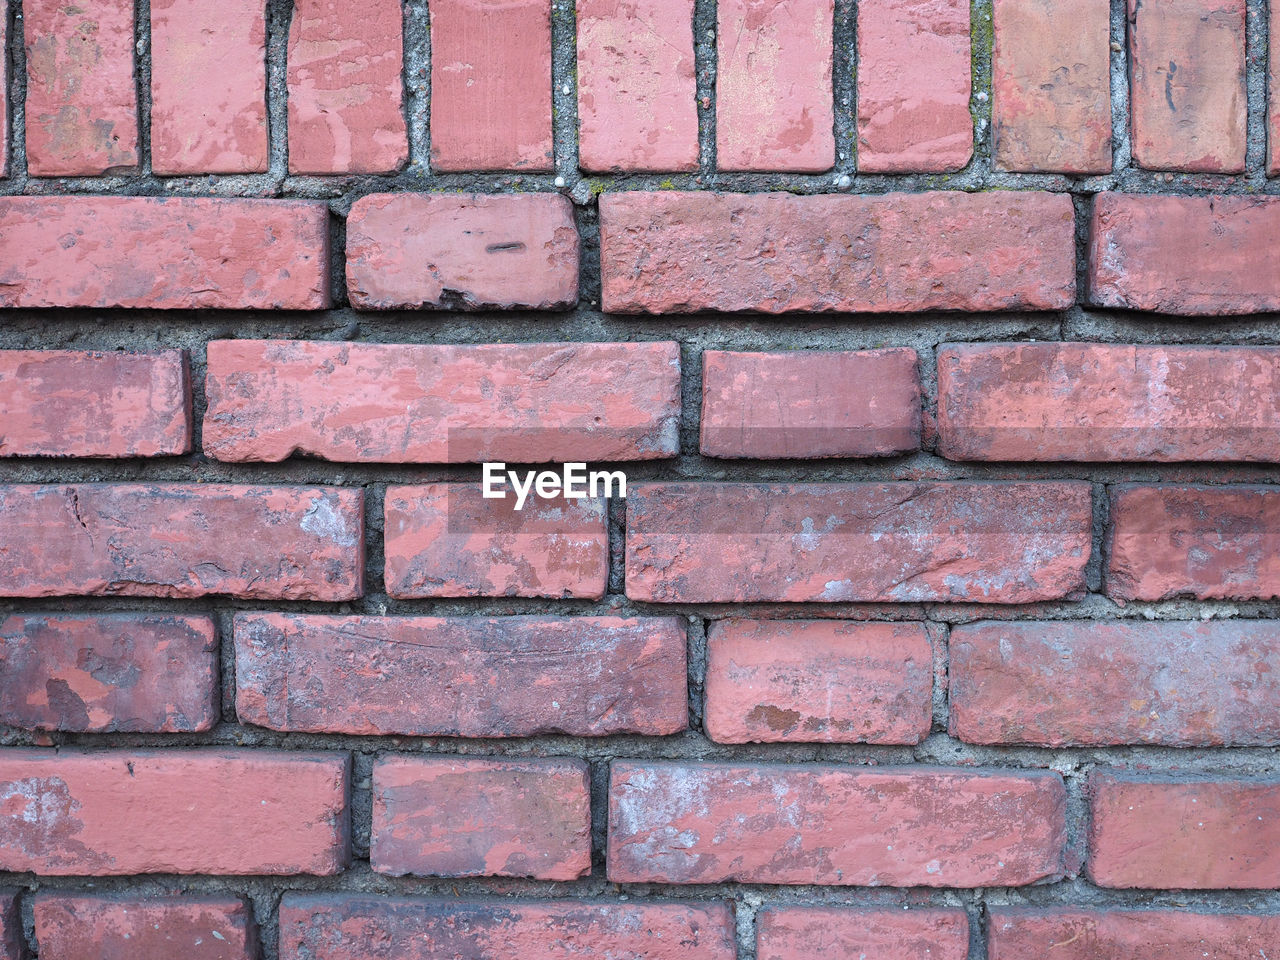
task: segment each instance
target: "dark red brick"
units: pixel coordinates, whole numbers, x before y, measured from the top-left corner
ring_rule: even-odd
[[[255,960],[259,956],[257,930],[251,905],[240,898],[184,896],[134,897],[56,893],[40,893],[34,902],[35,934],[42,960],[169,960],[176,957],[192,960]]]
[[[769,907],[757,914],[756,955],[759,960],[832,960],[857,957],[861,960],[967,960],[969,953],[969,924],[965,910],[954,908],[930,909],[874,909],[827,907]]]

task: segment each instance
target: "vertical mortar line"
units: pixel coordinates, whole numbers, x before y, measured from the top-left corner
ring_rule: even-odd
[[[965,907],[969,922],[969,960],[988,960],[988,945],[986,935],[989,922],[989,913],[985,897]]]
[[[429,171],[429,158],[430,150],[428,117],[430,101],[430,53],[429,12],[425,0],[407,0],[403,9],[403,81],[405,91],[404,104],[409,142],[409,169],[416,176],[425,176]]]
[[[293,12],[293,0],[267,0],[267,88],[266,93],[269,157],[269,175],[276,193],[280,191],[288,174],[287,58],[288,38]]]
[[[695,615],[685,617],[686,628],[687,682],[687,706],[689,726],[690,730],[705,735],[704,721],[705,683],[707,664],[707,635],[710,625],[709,619]]]
[[[1088,286],[1089,234],[1092,215],[1093,196],[1072,193],[1071,195],[1073,205],[1074,225],[1073,241],[1074,245],[1076,291],[1074,305],[1059,313],[1059,324],[1057,339],[1062,342],[1066,337],[1068,315],[1077,314],[1087,306]]]
[[[1105,593],[1108,544],[1111,530],[1110,507],[1113,483],[1093,483],[1092,488],[1092,552],[1089,563],[1086,567],[1086,582],[1089,589],[1100,594]]]
[[[695,85],[697,101],[699,151],[699,172],[704,176],[713,175],[716,168],[716,79],[718,65],[717,36],[717,15],[716,0],[693,0],[693,30],[695,65]]]
[[[833,46],[833,86],[834,132],[836,147],[836,163],[834,174],[837,179],[844,175],[852,175],[856,167],[856,0],[835,0]]]
[[[22,0],[9,0],[8,51],[0,51],[0,55],[7,55],[10,72],[8,90],[4,92],[9,98],[9,133],[8,168],[5,186],[19,188],[14,192],[22,192],[28,181],[25,141],[26,135],[25,100],[27,82],[24,21]]]
[[[758,898],[734,897],[731,903],[736,925],[737,953],[738,960],[757,960],[756,935],[759,907],[751,901]]]
[[[1246,50],[1245,63],[1247,116],[1246,129],[1246,178],[1263,187],[1266,183],[1267,101],[1267,42],[1268,20],[1266,0],[1246,0]]]
[[[152,176],[151,143],[151,111],[152,107],[151,84],[151,0],[135,0],[135,13],[134,74],[138,127],[138,171],[144,177]]]
[[[1113,176],[1128,168],[1132,162],[1132,153],[1129,120],[1130,90],[1127,0],[1111,0],[1110,43],[1111,47],[1110,74],[1112,104]]]
[[[971,86],[970,111],[973,122],[973,156],[968,169],[980,185],[992,174],[993,165],[991,145],[992,91],[992,67],[994,40],[992,0],[971,0],[970,12],[971,20]]]
[[[930,733],[949,735],[950,704],[949,699],[950,664],[950,641],[954,625],[940,621],[926,621],[925,629],[931,645],[933,659],[932,682],[932,727]]]
[[[575,0],[551,0],[552,62],[551,72],[554,172],[569,184],[577,179],[579,154],[578,136],[577,83],[577,30]]]

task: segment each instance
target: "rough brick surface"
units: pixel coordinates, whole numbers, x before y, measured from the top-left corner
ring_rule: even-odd
[[[19,907],[17,891],[9,889],[0,889],[0,960],[24,960],[22,922]],[[0,13],[3,13],[3,3],[0,3]],[[4,29],[0,26],[0,40]]]
[[[921,404],[917,356],[911,348],[864,351],[752,353],[704,350],[700,449],[704,456],[772,459],[889,456],[919,449],[921,437]]]
[[[0,870],[56,875],[104,876],[155,873],[205,874],[326,875],[342,871],[350,859],[347,802],[350,760],[348,754],[231,750],[76,751],[62,748],[59,752],[13,748],[0,752],[0,805],[11,825],[0,836]]]
[[[804,907],[770,907],[757,915],[756,954],[758,960],[828,960],[857,957],[861,960],[967,960],[969,949],[969,923],[962,909],[867,909]]]
[[[677,453],[680,410],[680,352],[675,342],[442,345],[409,345],[241,340],[211,342],[208,346],[207,406],[202,443],[207,455],[230,462],[283,460],[296,452],[346,462],[470,463],[489,461],[516,463],[635,460],[671,457]]]
[[[321,309],[329,306],[328,253],[328,214],[324,204],[316,202],[198,198],[87,197],[0,197],[0,307],[129,307],[163,309]]]
[[[889,194],[881,196],[692,193],[663,191],[602,195],[600,215],[603,309],[620,313],[686,313],[706,310],[775,313],[796,311],[899,312],[950,310],[1063,309],[1075,301],[1074,214],[1069,196],[1027,192]]]
[[[50,893],[37,896],[34,903],[35,934],[42,960],[166,960],[177,956],[194,960],[257,960],[258,938],[251,905],[239,898],[179,896],[145,898]]]
[[[1060,598],[1084,590],[1083,571],[1091,552],[1091,498],[1088,484],[1067,483],[907,483],[779,484],[657,483],[633,485],[627,492],[626,593],[630,599],[653,602],[904,602],[937,601],[1024,603]]]
[[[187,453],[191,447],[190,383],[185,352],[174,349],[155,353],[93,352],[64,350],[0,350],[0,456],[150,457]]]
[[[531,877],[546,880],[573,880],[591,871],[591,819],[587,763],[576,759],[499,760],[450,757],[388,757],[376,762],[373,771],[373,820],[369,855],[374,871],[395,875]]]
[[[1017,886],[1064,876],[1065,789],[1060,775],[1047,771],[978,771],[931,767],[905,767],[874,770],[822,765],[744,765],[667,762],[613,762],[609,801],[608,878],[615,882],[717,883],[732,880],[752,883],[951,887]]]
[[[677,618],[559,617],[334,617],[267,613],[237,615],[235,622],[237,713],[242,722],[288,731],[475,737],[517,737],[548,733],[598,737],[623,732],[659,736],[687,728],[686,640],[683,622]]]
[[[930,730],[933,663],[931,645],[923,625],[834,621],[723,620],[713,622],[708,629],[704,722],[708,738],[721,743],[774,742],[808,742],[917,744]]]
[[[857,168],[864,173],[941,172],[963,170],[973,153],[973,123],[969,108],[971,90],[970,9],[968,0],[861,0],[857,8]]]
[[[351,600],[362,594],[363,556],[362,490],[327,487],[279,487],[208,484],[145,484],[0,485],[0,597],[38,597],[79,595],[119,595],[165,597],[194,597],[216,594],[265,599]]]
[[[20,728],[82,732],[186,732],[210,730],[218,720],[217,637],[213,620],[203,616],[122,614],[13,614],[0,623],[0,722]]]

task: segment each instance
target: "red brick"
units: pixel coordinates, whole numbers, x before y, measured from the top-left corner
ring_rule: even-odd
[[[993,7],[994,46],[992,92],[992,127],[997,169],[1014,172],[1056,172],[1070,174],[1104,174],[1112,171],[1112,122],[1110,80],[1109,0],[995,0]]]
[[[865,623],[831,620],[724,620],[711,623],[707,640],[705,725],[708,737],[718,743],[799,742],[910,744],[919,743],[930,730],[933,664],[931,644],[922,624],[914,623]]]
[[[956,626],[950,635],[950,732],[954,737],[978,744],[1026,744],[1051,747],[1144,744],[1168,746],[1280,745],[1280,620],[1189,622],[987,622]]]
[[[187,732],[211,730],[218,719],[218,642],[213,620],[203,616],[124,614],[13,614],[0,623],[0,672],[6,679],[0,690],[0,723],[27,729],[85,732]]]
[[[975,602],[1019,604],[1067,597],[1084,589],[1083,572],[1091,551],[1091,490],[1084,483],[900,483],[803,484],[646,483],[628,489],[626,547],[626,596],[646,602]]]
[[[266,94],[266,37],[265,8],[259,0],[151,0],[151,147],[153,172],[160,175],[259,173],[268,170]]]
[[[100,0],[85,8],[63,0],[26,0],[23,7],[23,28],[27,57],[26,124],[27,165],[30,176],[87,176],[136,170],[138,163],[138,111],[134,77],[134,0]]]
[[[757,915],[756,954],[758,960],[829,960],[858,957],[862,960],[967,960],[969,944],[968,918],[963,909],[864,909],[809,907],[769,907]]]
[[[327,875],[340,872],[350,860],[347,802],[350,761],[347,754],[222,749],[142,751],[53,751],[13,748],[0,751],[0,809],[10,825],[0,838],[0,870],[53,875],[103,876],[154,873],[204,874]]]
[[[1016,344],[953,344],[940,347],[938,359],[938,452],[949,459],[991,461],[1261,461],[1280,462],[1280,406],[1273,385],[1280,380],[1280,348],[1190,346],[1137,346],[1079,343],[1020,343]]]
[[[549,733],[594,737],[624,732],[658,736],[680,732],[687,727],[686,637],[683,622],[675,618],[561,617],[336,617],[266,613],[236,615],[235,626],[237,714],[241,722],[287,731],[473,737],[520,737]]]
[[[8,889],[0,890],[0,960],[24,960],[24,949],[22,923],[19,907],[17,891]],[[3,49],[3,22],[0,23],[0,49]],[[4,3],[0,0],[0,20],[3,21]]]
[[[1280,596],[1280,489],[1258,486],[1183,487],[1167,485],[1148,486],[1123,484],[1112,489],[1106,593],[1121,600],[1158,600],[1188,596],[1204,599],[1272,599]]]
[[[178,956],[192,960],[255,960],[258,956],[258,938],[251,905],[242,899],[231,897],[169,896],[154,898],[41,893],[34,902],[35,932],[42,960],[168,960]]]
[[[579,133],[579,164],[583,170],[595,172],[645,172],[697,170],[699,157],[693,30],[694,3],[684,0],[577,0],[577,66]]]
[[[323,202],[198,198],[90,197],[15,197],[0,197],[0,307],[131,307],[155,309],[271,309],[316,310],[329,307],[328,252],[328,212]]]
[[[1147,778],[1139,774],[1093,773],[1089,782],[1091,816],[1086,867],[1090,880],[1104,888],[1203,889],[1262,889],[1280,887],[1280,779]]]
[[[954,887],[1017,886],[1064,876],[1065,790],[1061,776],[1051,771],[981,771],[919,766],[875,769],[826,765],[613,762],[609,802],[608,877],[613,882],[824,884],[840,885]]]
[[[864,173],[944,172],[961,170],[968,164],[973,152],[973,123],[969,108],[971,91],[970,9],[968,0],[861,0],[857,8],[857,167]]]
[[[703,400],[701,422],[701,453],[711,457],[745,457],[771,459],[886,456],[918,450],[921,437],[921,404],[916,351],[907,348],[881,350],[816,352],[748,353],[708,350],[703,352]]]
[[[215,594],[264,599],[352,600],[362,595],[363,551],[363,491],[330,487],[280,487],[213,484],[89,484],[65,485],[3,485],[0,494],[0,596],[19,597],[102,595],[193,597]]]
[[[1128,0],[1132,150],[1135,164],[1147,169],[1218,173],[1244,173],[1246,157],[1245,0],[1163,0],[1159,4]]]
[[[357,309],[449,308],[566,309],[578,300],[579,239],[570,200],[558,194],[483,195],[477,194],[376,194],[359,199],[348,216],[346,273],[351,303]]]
[[[589,873],[591,864],[591,823],[588,770],[584,761],[573,759],[498,760],[455,757],[383,757],[373,768],[373,822],[370,849],[372,869],[385,874],[456,877],[489,876],[531,877],[546,880],[572,880]]]
[[[641,313],[837,311],[902,313],[932,310],[1055,310],[1069,307],[1075,299],[1074,214],[1069,196],[1034,192],[999,191],[976,194],[941,192],[871,196],[844,195],[736,194],[660,191],[603,195],[600,200],[603,306],[606,312]]]
[[[93,352],[62,350],[4,350],[0,352],[0,456],[148,457],[183,454],[191,450],[190,385],[185,351],[173,350],[153,353]]]
[[[550,171],[552,166],[551,44],[550,11],[544,0],[435,0],[430,15],[431,71],[430,151],[432,168],[442,171],[502,170]]]
[[[289,34],[288,83],[289,171],[304,174],[391,173],[401,169],[408,158],[408,141],[402,103],[402,12],[399,0],[370,0],[354,5],[338,0],[301,0],[295,6]]]
[[[230,462],[283,460],[297,452],[345,462],[470,463],[501,460],[513,463],[638,460],[674,457],[679,451],[680,387],[679,345],[673,342],[444,345],[410,345],[238,340],[208,344],[208,403],[202,435],[206,454]]]

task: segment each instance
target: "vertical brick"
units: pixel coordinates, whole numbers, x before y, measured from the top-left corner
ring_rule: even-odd
[[[33,907],[36,940],[42,960],[162,960],[179,957],[189,960],[255,960],[259,956],[257,930],[251,905],[241,898],[223,897],[172,896],[139,898],[135,897],[63,894],[59,892],[38,894]]]
[[[856,957],[860,960],[967,960],[969,949],[969,927],[967,915],[963,909],[858,909],[831,907],[769,907],[757,914],[756,953],[758,960],[839,960]]]
[[[969,107],[971,91],[970,8],[968,0],[860,0],[857,9],[857,167],[864,173],[943,172],[957,171],[967,166],[973,151],[973,125]]]
[[[84,7],[62,0],[27,0],[23,7],[23,29],[27,56],[26,139],[28,173],[36,177],[85,176],[131,171],[138,166],[138,111],[134,75],[134,0],[100,0]]]
[[[832,59],[834,0],[801,0],[783,5],[770,0],[723,0],[718,5],[716,104],[717,167],[726,171],[768,171],[821,172],[832,168],[834,161]]]

